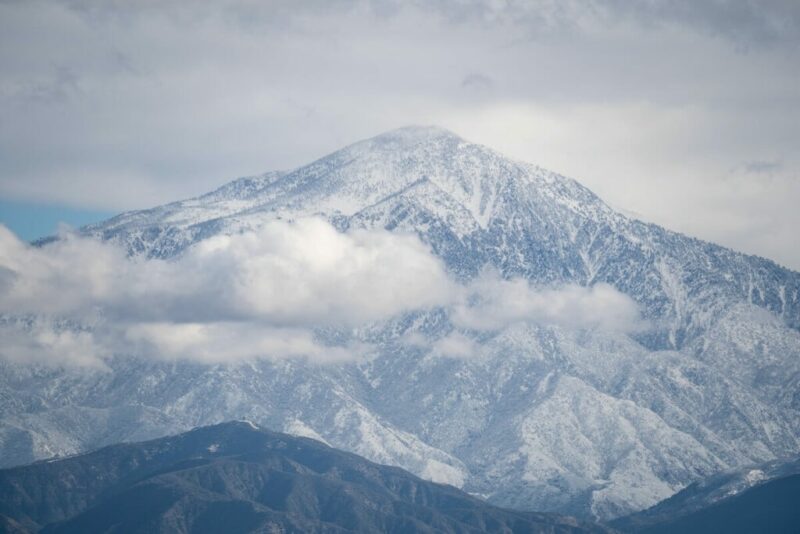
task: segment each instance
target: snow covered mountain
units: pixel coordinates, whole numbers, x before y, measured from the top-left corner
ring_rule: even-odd
[[[455,330],[449,318],[437,312],[410,314],[353,334],[380,347],[378,357],[357,364],[317,365],[299,360],[271,360],[225,365],[159,362],[119,356],[109,361],[112,373],[0,363],[0,459],[5,466],[116,442],[154,437],[208,423],[246,418],[269,428],[310,436],[382,463],[398,465],[425,478],[447,482],[506,507],[552,511],[606,519],[647,508],[698,479],[731,468],[798,454],[800,445],[800,274],[771,263],[619,215],[577,182],[529,164],[514,161],[439,128],[411,126],[359,142],[299,169],[236,180],[207,195],[147,210],[127,213],[83,230],[85,234],[124,246],[132,256],[174,259],[207,237],[259,228],[270,221],[315,215],[325,218],[342,231],[373,227],[415,233],[442,259],[455,279],[472,280],[489,265],[507,278],[523,277],[538,286],[609,284],[636,300],[652,327],[632,334],[531,323],[515,324],[495,332],[461,332],[480,349],[478,358],[444,358],[425,348],[400,342],[413,332],[436,341]]]

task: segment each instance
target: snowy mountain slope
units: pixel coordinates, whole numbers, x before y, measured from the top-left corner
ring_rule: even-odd
[[[670,318],[671,326],[661,344],[679,348],[695,332],[702,331],[722,298],[745,300],[780,315],[791,327],[800,327],[800,285],[797,274],[762,259],[741,254],[631,219],[615,212],[579,183],[531,165],[512,161],[484,147],[468,143],[443,129],[410,127],[362,141],[295,171],[237,180],[206,196],[145,211],[128,213],[86,229],[88,233],[125,244],[131,252],[167,258],[205,236],[219,232],[233,232],[263,224],[264,220],[319,214],[339,222],[340,227],[365,226],[403,227],[417,232],[433,246],[460,245],[469,258],[467,266],[451,255],[442,255],[454,270],[472,275],[489,261],[508,275],[521,274],[535,281],[607,282],[639,299],[654,316]],[[441,233],[450,232],[452,236],[434,234],[439,224]]]
[[[727,466],[745,463],[756,457],[784,456],[797,448],[796,417],[787,417],[787,412],[757,398],[751,391],[691,357],[677,352],[649,352],[631,341],[611,336],[583,336],[545,328],[517,327],[490,341],[484,349],[488,357],[467,362],[432,358],[383,358],[371,364],[369,375],[385,377],[379,388],[379,405],[405,428],[411,428],[429,443],[454,453],[481,476],[471,478],[475,492],[488,494],[509,505],[525,506],[524,500],[543,509],[590,509],[604,517],[621,499],[628,507],[632,500],[647,498],[654,503],[689,481]],[[616,482],[631,466],[635,465],[638,482]],[[591,492],[584,505],[573,502],[576,494]],[[645,498],[644,483],[654,479],[661,482],[645,486],[655,493]],[[614,429],[610,435],[594,432],[599,427]],[[421,422],[415,414],[427,414]]]
[[[62,370],[1,364],[0,396],[11,401],[1,410],[0,449],[5,466],[127,439],[149,437],[223,420],[247,418],[273,428],[295,429],[381,462],[399,465],[428,478],[448,482],[503,505],[610,518],[648,507],[699,478],[725,469],[797,454],[800,425],[800,275],[763,260],[693,239],[619,215],[577,182],[531,165],[516,162],[440,129],[412,127],[362,141],[297,170],[238,180],[202,197],[123,215],[84,230],[87,234],[124,245],[132,255],[172,259],[205,237],[257,228],[272,219],[322,215],[340,229],[381,228],[417,233],[458,279],[472,279],[489,265],[506,277],[523,276],[536,285],[609,283],[639,302],[654,328],[632,335],[600,331],[573,331],[555,326],[520,324],[495,332],[463,332],[479,349],[471,358],[445,358],[401,341],[411,331],[437,341],[455,330],[451,320],[437,312],[407,316],[352,334],[379,347],[376,358],[357,364],[318,366],[296,360],[229,365],[169,364],[118,357],[109,362],[113,373]]]

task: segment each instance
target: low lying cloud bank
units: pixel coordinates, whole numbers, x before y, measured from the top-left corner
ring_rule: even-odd
[[[644,327],[638,306],[631,298],[605,283],[599,283],[589,287],[570,285],[558,288],[534,289],[525,279],[504,280],[494,274],[484,274],[467,288],[467,297],[454,306],[452,316],[453,325],[462,328],[481,331],[495,331],[515,323],[524,322],[542,323],[577,329],[602,329],[629,332],[636,331]]]
[[[31,363],[61,365],[75,365],[83,367],[105,367],[104,360],[106,354],[91,332],[64,328],[51,321],[41,319],[31,322],[14,321],[0,325],[0,357],[15,363]]]
[[[479,348],[475,341],[458,331],[452,331],[447,335],[429,344],[428,343],[417,345],[430,349],[433,355],[448,358],[470,358],[476,355]]]
[[[260,356],[277,358],[304,357],[319,362],[330,363],[352,360],[364,356],[371,348],[365,344],[352,343],[342,346],[326,345],[316,341],[311,330],[299,328],[278,328],[251,322],[216,323],[177,323],[138,323],[125,331],[126,340],[133,345],[135,353],[175,359],[188,359],[208,363],[245,360]]]
[[[238,321],[256,319],[280,326],[319,325],[350,326],[387,318],[408,310],[447,304],[453,289],[441,263],[416,237],[380,231],[358,231],[347,234],[339,233],[328,223],[318,219],[306,219],[292,223],[273,221],[258,231],[230,236],[217,236],[201,242],[175,261],[127,259],[121,249],[94,240],[71,235],[41,248],[29,247],[4,228],[0,228],[0,313],[92,315],[101,309],[107,317],[117,320],[204,322],[219,320]]]
[[[132,259],[115,246],[74,235],[65,235],[59,240],[38,249],[22,242],[0,225],[0,356],[11,361],[104,366],[104,360],[117,353],[222,363],[260,357],[303,357],[320,362],[338,362],[366,356],[373,347],[353,341],[333,346],[314,333],[321,328],[348,330],[413,311],[440,308],[447,310],[453,324],[459,331],[495,332],[517,322],[539,322],[571,328],[601,328],[630,331],[641,327],[637,304],[608,285],[537,290],[523,280],[505,280],[488,272],[467,286],[457,284],[447,274],[443,264],[417,237],[376,230],[340,233],[327,222],[312,218],[294,222],[272,221],[257,231],[229,236],[217,236],[201,242],[173,261]],[[437,355],[463,358],[476,350],[468,336],[457,331],[426,346]]]

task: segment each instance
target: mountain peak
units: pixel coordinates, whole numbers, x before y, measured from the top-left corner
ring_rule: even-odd
[[[343,149],[362,148],[366,147],[370,150],[387,151],[406,151],[413,148],[422,147],[447,147],[456,146],[463,143],[470,144],[454,132],[436,125],[410,125],[387,131],[355,143]]]
[[[390,138],[402,140],[419,141],[426,141],[439,138],[448,138],[458,140],[462,140],[462,138],[453,132],[437,125],[409,125],[388,131],[378,135],[375,139],[386,138]]]

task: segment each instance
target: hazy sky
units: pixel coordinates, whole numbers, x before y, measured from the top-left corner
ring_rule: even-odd
[[[101,2],[0,1],[0,200],[105,212],[144,207],[205,192],[234,177],[299,166],[351,142],[406,124],[440,124],[470,139],[578,179],[614,206],[673,229],[773,259],[799,270],[800,186],[800,1],[627,1],[615,0],[364,2],[341,1]]]

